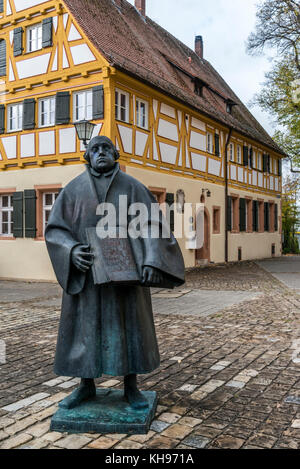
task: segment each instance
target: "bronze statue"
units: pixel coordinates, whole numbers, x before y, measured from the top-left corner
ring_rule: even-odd
[[[149,286],[178,286],[184,283],[184,264],[180,249],[172,233],[166,239],[140,238],[130,240],[135,263],[141,279],[140,285],[95,285],[91,269],[94,259],[87,241],[86,229],[97,225],[99,217],[96,213],[99,202],[109,202],[115,206],[118,220],[119,195],[127,195],[128,205],[138,202],[145,204],[148,208],[157,202],[149,190],[138,181],[120,170],[118,162],[119,155],[113,143],[106,137],[99,136],[92,139],[89,144],[85,156],[87,163],[86,171],[70,182],[61,192],[52,210],[45,234],[48,251],[58,280],[64,291],[54,370],[56,374],[81,378],[81,385],[60,404],[65,408],[72,409],[96,394],[94,379],[103,375],[124,376],[124,397],[134,409],[143,409],[149,404],[137,386],[137,374],[150,373],[160,365],[160,360],[155,331]]]

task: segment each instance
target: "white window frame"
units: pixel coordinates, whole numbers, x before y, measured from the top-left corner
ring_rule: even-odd
[[[46,214],[47,213],[49,212],[50,213],[58,195],[58,191],[50,192],[47,191],[42,194],[43,198],[42,212],[43,218],[43,232],[44,234],[47,225]],[[51,195],[52,201],[50,205],[46,203],[46,197],[49,195]]]
[[[55,124],[55,109],[56,97],[54,96],[49,96],[51,97],[43,98],[39,99],[38,110],[38,115],[39,127],[45,127],[54,126]],[[47,103],[46,110],[42,111],[43,103]],[[45,116],[45,121],[46,121],[43,125],[42,121],[42,117],[43,113]]]
[[[0,236],[3,237],[12,237],[13,235],[13,195],[11,194],[1,194],[0,197]],[[3,223],[8,223],[8,233],[3,233]],[[8,205],[7,207],[3,207],[3,199],[4,197],[8,197]],[[7,222],[3,222],[3,214],[4,212],[8,214],[8,218]]]
[[[257,169],[261,171],[262,171],[262,154],[259,150],[257,153]]]
[[[238,164],[242,164],[242,146],[238,144],[237,147],[237,162]]]
[[[213,134],[210,132],[208,132],[207,135],[207,152],[211,154],[213,154]]]
[[[8,132],[12,132],[21,131],[23,128],[23,103],[17,103],[15,104],[11,104],[7,106],[7,122]],[[17,123],[15,127],[12,126],[14,122]]]
[[[256,169],[257,169],[257,162],[256,160],[257,154],[256,150],[253,149],[253,155],[252,159],[253,163],[253,168]]]
[[[234,145],[236,145],[232,142],[231,142],[228,147],[228,159],[230,162],[234,162],[235,160],[235,153],[234,148],[235,150]]]
[[[149,114],[148,110],[149,108],[149,103],[146,101],[139,98],[136,98],[135,112],[136,118],[135,122],[136,126],[137,126],[143,129],[148,130],[149,128],[149,120],[148,116]],[[143,104],[144,106],[144,114],[141,109]]]
[[[26,28],[26,52],[32,52],[43,49],[42,48],[42,23],[38,23],[33,25]]]
[[[83,120],[92,120],[93,118],[93,93],[92,89],[87,89],[76,92],[73,93],[73,116],[74,122],[77,122]],[[79,104],[78,99],[79,97],[83,97],[83,106]],[[83,109],[83,112],[80,112],[80,109]]]
[[[129,123],[129,108],[130,98],[129,93],[119,89],[115,89],[115,116],[116,120],[127,123]],[[124,96],[125,98],[125,107],[121,105],[121,97]],[[125,111],[125,119],[121,118],[122,109],[126,110]]]

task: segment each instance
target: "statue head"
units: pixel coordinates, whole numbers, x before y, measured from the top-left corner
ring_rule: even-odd
[[[115,165],[120,156],[118,151],[113,143],[108,137],[102,136],[95,136],[89,143],[86,151],[84,157],[91,167],[96,171],[100,173],[107,172],[111,170]]]

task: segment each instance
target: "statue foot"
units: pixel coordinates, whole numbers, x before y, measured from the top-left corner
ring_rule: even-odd
[[[136,380],[136,375],[130,375],[125,377],[125,387],[124,396],[125,398],[129,403],[131,407],[138,410],[141,409],[147,408],[149,405],[147,400],[142,393],[138,390]]]
[[[82,382],[78,388],[76,389],[66,398],[58,405],[62,408],[71,409],[76,407],[81,404],[80,403],[93,397],[96,395],[96,388],[94,383],[92,379],[91,382],[85,383],[87,382]]]

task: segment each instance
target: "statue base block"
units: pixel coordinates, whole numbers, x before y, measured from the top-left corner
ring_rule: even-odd
[[[157,396],[156,392],[147,391],[141,392],[150,404],[147,408],[139,410],[133,409],[124,398],[123,391],[112,389],[97,389],[97,393],[95,397],[85,401],[75,408],[71,409],[65,409],[61,407],[52,417],[50,431],[73,433],[99,433],[104,434],[108,433],[131,434],[147,434],[155,414],[157,403]]]

